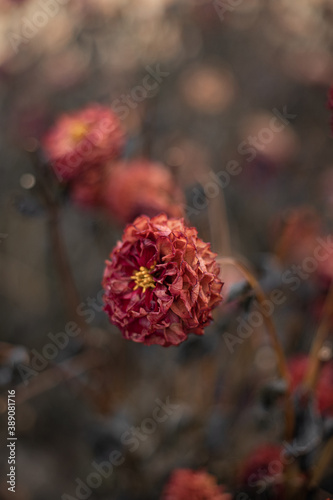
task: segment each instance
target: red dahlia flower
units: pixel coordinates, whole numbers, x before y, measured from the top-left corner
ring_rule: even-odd
[[[42,141],[42,145],[47,157],[60,181],[69,181],[76,177],[80,174],[87,168],[109,159],[117,158],[121,152],[124,142],[124,134],[118,118],[110,109],[97,104],[94,104],[82,110],[73,113],[60,116],[55,125],[46,135]]]
[[[131,224],[126,227],[122,240],[117,245],[110,255],[111,260],[107,261],[103,279],[105,310],[109,316],[111,322],[120,328],[124,338],[149,345],[158,344],[165,346],[176,345],[186,340],[189,333],[202,334],[212,318],[211,311],[222,299],[221,295],[222,283],[219,278],[219,267],[215,261],[216,254],[211,252],[210,245],[198,238],[196,229],[185,227],[183,219],[168,219],[164,213],[151,219],[146,216],[140,216]]]
[[[161,164],[143,159],[126,162],[119,163],[112,171],[108,181],[105,187],[104,200],[105,207],[111,211],[113,215],[123,223],[131,222],[139,215],[144,214],[151,217],[164,211],[170,217],[182,217],[184,214],[184,199],[181,189],[176,185],[174,180],[170,171]]]
[[[179,469],[174,471],[162,494],[162,500],[231,500],[231,495],[224,493],[224,488],[218,485],[214,476],[211,475],[204,471],[193,471],[189,469]]]

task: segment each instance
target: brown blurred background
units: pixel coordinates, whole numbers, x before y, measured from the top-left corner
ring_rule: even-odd
[[[333,79],[333,6],[330,0],[250,0],[223,2],[211,0],[38,0],[0,0],[0,56],[1,186],[0,245],[1,341],[17,346],[5,354],[0,376],[4,397],[9,386],[23,383],[13,364],[49,343],[48,333],[62,332],[68,320],[50,246],[44,209],[34,194],[34,169],[29,152],[58,115],[95,101],[112,106],[121,119],[128,135],[124,158],[146,155],[167,165],[186,192],[189,218],[203,239],[212,241],[214,251],[225,252],[225,228],[220,205],[207,198],[201,184],[209,172],[223,172],[230,160],[242,166],[239,175],[232,176],[224,191],[233,252],[246,256],[263,276],[267,253],[273,252],[276,220],[287,210],[305,204],[315,207],[328,230],[332,227],[333,157],[327,94]],[[108,367],[79,364],[79,376],[73,367],[57,369],[54,381],[44,392],[36,381],[45,371],[33,377],[37,393],[29,393],[29,383],[21,389],[22,402],[17,408],[17,500],[54,500],[66,493],[75,496],[76,478],[84,479],[93,471],[92,462],[104,460],[113,449],[122,449],[127,460],[90,495],[93,500],[156,500],[169,471],[178,466],[207,467],[222,481],[232,487],[239,460],[255,442],[276,436],[279,430],[279,414],[265,415],[255,399],[263,380],[274,377],[275,367],[264,331],[231,355],[221,337],[226,321],[222,314],[204,338],[190,340],[179,348],[147,347],[126,342],[108,322],[98,301],[89,335],[93,346],[109,353]],[[105,261],[123,228],[98,213],[77,207],[65,199],[61,219],[66,246],[80,297],[85,304],[98,296]],[[311,324],[303,324],[302,299],[291,298],[275,319],[282,339],[289,350],[308,349]],[[121,434],[151,416],[158,398],[164,401],[167,397],[180,407],[131,453],[120,441]],[[81,353],[80,341],[73,339],[50,364],[61,363]],[[280,131],[264,135],[277,112],[288,117]],[[10,498],[3,473],[0,479],[0,498]],[[154,74],[157,85],[148,91],[144,84],[146,76]],[[0,447],[0,470],[6,470],[7,451]],[[6,421],[2,414],[2,435],[6,436]],[[299,342],[299,331],[306,332]],[[0,400],[4,412],[6,399]]]

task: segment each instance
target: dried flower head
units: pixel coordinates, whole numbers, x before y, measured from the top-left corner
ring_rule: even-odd
[[[73,179],[82,173],[85,169],[93,166],[96,168],[102,162],[118,157],[124,144],[124,134],[117,116],[108,108],[97,104],[93,104],[82,110],[69,114],[65,114],[59,117],[55,125],[45,136],[42,141],[42,145],[46,155],[60,181],[68,181]]]
[[[104,206],[119,220],[123,223],[131,222],[138,216],[142,214],[152,216],[164,212],[170,217],[182,217],[184,214],[183,206],[185,201],[181,190],[176,184],[170,171],[161,164],[144,159],[140,159],[125,163],[125,162],[118,163],[112,170],[105,188],[104,197]]]
[[[119,327],[124,337],[147,345],[158,344],[165,346],[176,345],[186,340],[189,333],[202,335],[205,327],[212,320],[211,311],[222,299],[221,295],[222,283],[218,276],[220,271],[215,259],[216,255],[210,251],[210,245],[198,238],[196,229],[186,227],[182,219],[169,219],[164,213],[152,218],[141,216],[125,228],[123,237],[112,252],[106,266],[103,279],[105,310],[109,316],[111,322]]]
[[[70,186],[70,196],[73,202],[85,208],[95,208],[102,207],[104,185],[108,178],[108,174],[104,165],[99,164],[97,165],[93,165],[89,168],[82,171],[80,175],[71,181]]]
[[[218,485],[215,477],[204,471],[193,471],[189,469],[178,469],[173,472],[162,494],[162,500],[231,500],[231,495],[227,493],[224,493],[224,488]]]

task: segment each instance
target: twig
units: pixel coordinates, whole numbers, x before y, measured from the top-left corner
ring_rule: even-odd
[[[48,217],[50,240],[55,262],[62,286],[65,305],[66,306],[69,317],[73,319],[83,331],[87,329],[87,326],[82,317],[77,314],[77,308],[80,303],[80,300],[74,280],[69,262],[68,261],[64,243],[60,228],[59,217],[60,219],[59,208],[56,206],[50,206],[48,209]]]
[[[276,331],[275,327],[271,318],[263,314],[263,319],[272,343],[277,359],[278,370],[281,377],[287,382],[286,405],[286,419],[285,432],[287,441],[292,440],[294,429],[294,410],[291,398],[290,387],[290,380],[289,373],[285,356]],[[260,305],[263,305],[267,299],[257,280],[244,264],[236,259],[229,257],[225,258],[219,258],[218,261],[222,264],[227,264],[235,266],[236,268],[240,270],[251,286]]]

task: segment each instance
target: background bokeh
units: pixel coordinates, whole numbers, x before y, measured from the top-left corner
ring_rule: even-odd
[[[182,466],[207,468],[231,489],[241,460],[255,444],[276,438],[281,430],[281,408],[268,412],[260,405],[258,395],[264,383],[276,377],[275,357],[263,327],[231,353],[222,337],[236,325],[232,309],[221,310],[203,338],[192,338],[178,348],[147,347],[123,340],[101,309],[100,293],[104,262],[123,231],[121,225],[97,211],[80,208],[64,197],[60,220],[71,267],[84,308],[96,298],[94,313],[87,336],[96,357],[84,357],[79,339],[71,340],[48,365],[55,367],[48,380],[44,370],[25,384],[13,361],[26,362],[28,353],[39,351],[49,342],[48,334],[62,332],[69,320],[63,298],[63,292],[55,268],[44,207],[34,193],[34,168],[31,151],[59,114],[96,102],[113,107],[128,134],[124,157],[128,159],[145,155],[168,166],[186,194],[189,221],[218,253],[242,255],[253,265],[265,286],[277,272],[276,251],[282,222],[293,209],[306,205],[326,233],[332,230],[333,184],[333,153],[327,95],[333,80],[333,6],[331,0],[250,0],[223,2],[207,0],[49,0],[0,0],[0,107],[1,137],[0,294],[2,358],[0,384],[4,390],[0,410],[6,412],[6,388],[21,384],[20,403],[17,408],[18,474],[17,500],[54,500],[66,493],[75,496],[76,478],[84,479],[93,471],[92,462],[105,460],[113,449],[122,450],[127,459],[89,498],[103,500],[156,500],[171,470]],[[273,315],[287,355],[308,351],[319,316],[308,307],[321,292],[307,280]],[[179,405],[132,454],[119,440],[122,434],[152,415],[157,399]],[[225,200],[209,197],[208,176],[223,171],[232,159],[241,167],[223,190]],[[289,118],[282,129],[267,136],[266,130],[277,111]],[[155,88],[142,92],[145,76],[158,73]],[[228,268],[222,276],[227,285],[241,279]],[[0,498],[9,499],[4,473],[0,476]],[[0,447],[0,471],[6,470],[7,451]],[[252,153],[247,149],[252,136],[258,139]],[[105,365],[97,364],[101,352],[109,359]],[[5,415],[1,415],[2,435],[6,435]],[[74,356],[78,364],[65,365]],[[231,236],[229,247],[227,221]]]

